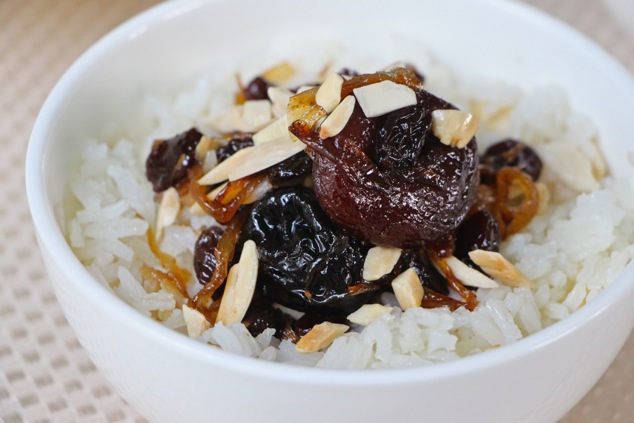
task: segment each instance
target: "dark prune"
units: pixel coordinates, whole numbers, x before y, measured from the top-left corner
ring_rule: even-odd
[[[500,229],[496,220],[487,210],[481,210],[472,214],[465,219],[459,227],[456,236],[455,249],[454,256],[471,266],[475,268],[475,264],[469,259],[468,252],[478,249],[497,252],[501,241]]]
[[[207,284],[211,279],[217,264],[215,253],[216,248],[223,233],[223,229],[213,226],[205,229],[200,235],[195,243],[194,256],[194,268],[197,279],[202,284]]]
[[[421,152],[426,135],[431,126],[431,115],[424,115],[417,107],[405,107],[377,119],[377,129],[375,143],[375,161],[381,169],[408,168],[415,165]]]
[[[312,160],[309,155],[304,152],[300,152],[292,156],[280,163],[270,168],[268,172],[270,182],[275,185],[278,185],[302,179],[310,175],[312,170]]]
[[[148,179],[152,184],[155,192],[161,192],[171,187],[175,187],[187,179],[187,175],[188,169],[196,164],[195,149],[202,136],[202,135],[197,129],[193,128],[166,140],[157,140],[153,143],[151,151],[146,160],[146,175]]]
[[[488,185],[494,184],[497,172],[504,167],[510,167],[517,168],[528,174],[535,181],[538,179],[542,168],[542,163],[536,151],[529,146],[519,141],[512,139],[506,139],[489,146],[480,158],[480,170],[482,182]]]
[[[320,207],[312,190],[299,186],[275,189],[255,204],[242,230],[239,245],[249,239],[254,241],[258,247],[258,257],[259,261],[257,290],[271,300],[294,309],[304,311],[323,308],[352,311],[363,303],[366,293],[354,295],[349,288],[362,282],[361,275],[365,253],[359,240],[345,233],[330,220]]]
[[[251,135],[247,134],[237,134],[232,138],[224,145],[220,147],[216,150],[216,156],[219,163],[225,160],[229,157],[234,154],[238,151],[244,148],[254,145]]]
[[[389,245],[404,248],[411,248],[447,240],[465,217],[476,197],[478,180],[475,137],[465,148],[455,148],[442,144],[431,131],[427,131],[418,158],[412,166],[383,169],[375,163],[374,143],[377,119],[366,118],[357,106],[346,126],[339,134],[324,141],[301,121],[294,122],[291,126],[291,131],[307,144],[313,157],[313,175],[314,189],[320,204],[333,221],[348,230],[357,237],[376,245]],[[424,122],[434,110],[456,108],[443,100],[422,90],[417,93],[418,102],[413,108],[412,116],[423,115]],[[343,83],[355,83],[355,78]]]
[[[245,100],[268,100],[268,89],[271,85],[263,78],[261,76],[257,76],[247,84],[247,86],[243,88],[243,93]]]
[[[290,316],[279,309],[274,307],[271,301],[256,294],[253,299],[242,322],[248,329],[252,336],[256,336],[263,332],[267,328],[275,329],[275,337],[282,339],[290,336],[290,338],[297,338],[294,328],[295,320]]]

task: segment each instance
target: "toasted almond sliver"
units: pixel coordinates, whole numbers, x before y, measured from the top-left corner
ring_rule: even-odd
[[[182,308],[183,316],[186,324],[186,328],[189,336],[193,338],[199,337],[202,333],[211,327],[211,324],[206,319],[203,314],[198,311],[183,304]]]
[[[473,287],[484,288],[495,288],[499,287],[499,284],[484,274],[468,266],[454,256],[451,256],[443,259],[449,267],[454,276],[460,280],[464,285]]]
[[[380,304],[363,304],[359,309],[347,316],[347,318],[350,322],[364,326],[368,325],[378,317],[384,314],[389,314],[393,308],[391,307]]]
[[[534,283],[524,275],[510,262],[498,252],[488,251],[478,249],[468,252],[469,256],[473,262],[481,268],[485,273],[499,281],[505,285],[513,287],[519,287],[524,286],[535,287]]]
[[[196,157],[199,162],[204,162],[208,152],[215,147],[216,141],[212,138],[203,135],[200,140],[198,144],[196,145],[195,154]]]
[[[377,117],[405,107],[415,105],[417,102],[415,91],[404,85],[396,83],[392,81],[387,80],[377,83],[371,84],[354,89],[353,92],[363,111],[366,117]]]
[[[308,91],[317,87],[310,85],[302,85],[296,90],[296,94],[300,94],[306,91]]]
[[[320,138],[325,139],[339,134],[344,128],[348,122],[354,110],[356,102],[355,97],[351,95],[349,95],[342,101],[337,106],[326,118],[321,125],[319,134]]]
[[[242,117],[245,131],[248,132],[259,130],[271,122],[272,118],[272,103],[268,100],[248,100],[243,105],[243,115]]]
[[[476,118],[472,114],[457,110],[450,109],[442,110],[441,109],[432,111],[432,129],[434,134],[443,144],[459,148],[464,148],[474,137],[478,129],[478,123]]]
[[[284,115],[267,126],[258,132],[254,134],[252,138],[255,145],[259,144],[276,139],[286,137],[290,139],[290,135],[288,130],[288,126],[286,114]]]
[[[160,239],[164,228],[173,224],[180,210],[180,204],[179,195],[177,191],[174,187],[170,187],[164,192],[158,209],[156,221],[156,239]]]
[[[293,141],[287,137],[283,137],[255,146],[242,160],[238,165],[229,171],[228,178],[231,181],[237,180],[260,171],[276,164],[304,150],[306,146],[300,141]]]
[[[224,133],[237,132],[253,132],[261,129],[273,120],[272,107],[270,100],[248,100],[242,104],[233,106],[224,114],[215,116],[209,120],[210,125],[220,132]]]
[[[328,346],[337,338],[345,333],[349,329],[348,325],[332,323],[327,321],[316,325],[296,343],[296,348],[298,352],[305,353],[316,352]]]
[[[227,180],[233,167],[238,166],[244,160],[244,156],[248,155],[251,150],[255,148],[253,145],[249,147],[246,147],[238,151],[212,169],[197,182],[201,185],[213,185]]]
[[[420,306],[424,295],[424,289],[420,280],[416,272],[411,267],[409,269],[399,275],[392,281],[391,285],[398,302],[402,309],[405,310],[411,308]]]
[[[261,77],[268,82],[276,85],[280,85],[292,78],[296,71],[294,67],[290,63],[286,62],[282,62],[277,65],[269,69],[262,73]]]
[[[367,281],[374,281],[391,272],[394,266],[400,257],[402,250],[399,248],[383,246],[375,246],[368,251],[364,264],[362,278]]]
[[[220,305],[216,321],[228,325],[242,321],[250,304],[254,294],[257,277],[258,267],[257,247],[253,241],[249,240],[244,243],[242,252],[238,264],[232,267],[227,278],[225,289]]]
[[[290,98],[295,94],[287,89],[282,87],[278,87],[272,86],[267,89],[267,94],[272,104],[272,112],[276,117],[280,117],[286,114],[287,109]]]
[[[535,182],[535,187],[537,191],[538,197],[538,202],[539,204],[537,214],[541,214],[545,212],[547,208],[550,203],[551,195],[550,197],[550,192],[546,184],[542,182]]]
[[[341,101],[341,90],[343,83],[343,78],[336,73],[331,73],[321,85],[317,91],[315,97],[316,103],[329,113],[333,111]]]

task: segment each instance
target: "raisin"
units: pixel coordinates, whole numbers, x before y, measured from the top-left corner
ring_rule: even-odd
[[[296,181],[299,181],[310,175],[312,170],[312,160],[309,155],[304,152],[300,152],[292,156],[280,163],[274,166],[269,169],[269,179],[272,184],[279,185]]]
[[[229,157],[234,154],[238,151],[242,149],[253,145],[253,140],[250,134],[237,134],[232,138],[224,145],[218,148],[216,152],[216,156],[219,163],[225,160]]]
[[[512,167],[521,170],[529,175],[535,181],[538,179],[542,168],[542,162],[537,153],[534,149],[520,141],[512,139],[505,139],[494,144],[489,147],[480,158],[480,170],[482,182],[488,185],[493,185],[498,171],[504,167]]]
[[[223,229],[213,226],[205,229],[200,235],[195,243],[194,256],[194,268],[197,279],[202,284],[207,284],[210,280],[215,270],[217,263],[215,251],[219,241],[223,233]]]
[[[243,88],[243,93],[245,100],[268,100],[268,89],[271,85],[263,78],[261,76],[257,76],[247,84],[247,86]]]
[[[196,164],[195,149],[202,136],[202,135],[197,129],[193,128],[166,140],[157,140],[153,143],[151,151],[146,160],[146,175],[148,179],[152,184],[155,192],[161,192],[171,187],[176,187],[187,179],[187,175],[188,169]]]
[[[360,241],[344,232],[332,222],[320,207],[313,192],[305,187],[297,186],[274,189],[255,204],[242,230],[239,245],[250,239],[258,245],[258,257],[259,261],[257,290],[271,300],[300,311],[330,309],[353,311],[363,303],[367,293],[354,295],[349,288],[362,282],[361,275],[365,253]]]
[[[267,328],[275,329],[275,336],[278,338],[285,338],[289,333],[293,333],[292,338],[296,338],[294,327],[295,321],[292,317],[282,311],[278,308],[275,308],[269,300],[258,295],[255,295],[243,320],[243,323],[250,332],[252,336],[256,336],[263,332]]]
[[[471,260],[468,255],[469,252],[478,249],[497,252],[501,241],[500,229],[496,220],[487,210],[481,210],[472,214],[465,219],[458,229],[456,236],[455,249],[454,256],[472,267],[477,267]]]

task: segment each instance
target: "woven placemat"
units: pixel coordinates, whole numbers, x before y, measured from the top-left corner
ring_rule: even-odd
[[[84,50],[105,33],[131,16],[155,4],[157,0],[89,0],[0,0],[0,140],[2,151],[0,160],[0,227],[0,272],[3,276],[0,286],[0,421],[6,423],[34,422],[146,422],[139,414],[121,399],[96,369],[76,339],[61,310],[46,276],[37,247],[24,192],[23,173],[27,142],[35,117],[47,94],[64,71]],[[632,422],[634,414],[634,336],[632,336],[614,363],[593,389],[560,423],[617,422]],[[532,0],[527,1],[570,23],[597,41],[634,72],[634,44],[597,0]]]

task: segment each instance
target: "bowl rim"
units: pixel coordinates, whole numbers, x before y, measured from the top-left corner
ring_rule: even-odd
[[[628,280],[634,280],[634,263],[630,263],[624,271],[593,300],[567,317],[531,335],[496,349],[450,361],[423,366],[366,371],[293,366],[293,371],[279,372],[289,364],[264,361],[224,351],[190,338],[143,315],[100,284],[81,263],[72,251],[55,219],[48,193],[45,191],[44,164],[49,129],[53,126],[58,116],[59,109],[72,89],[73,83],[103,55],[127,40],[133,39],[148,28],[208,4],[225,2],[229,0],[171,0],[155,6],[133,17],[106,34],[75,61],[57,82],[45,101],[37,117],[29,140],[26,158],[25,174],[27,197],[40,248],[50,254],[52,260],[63,265],[69,283],[95,306],[115,319],[120,320],[133,331],[155,338],[178,353],[192,358],[203,365],[223,367],[236,373],[280,381],[314,385],[365,386],[386,386],[411,382],[427,382],[481,371],[514,360],[517,356],[535,351],[564,337],[603,312],[629,290]],[[486,6],[504,9],[506,13],[518,14],[538,25],[555,27],[566,41],[586,50],[588,54],[597,57],[614,78],[618,78],[624,89],[634,93],[634,81],[626,69],[594,42],[564,23],[524,3],[514,1],[478,0]]]

